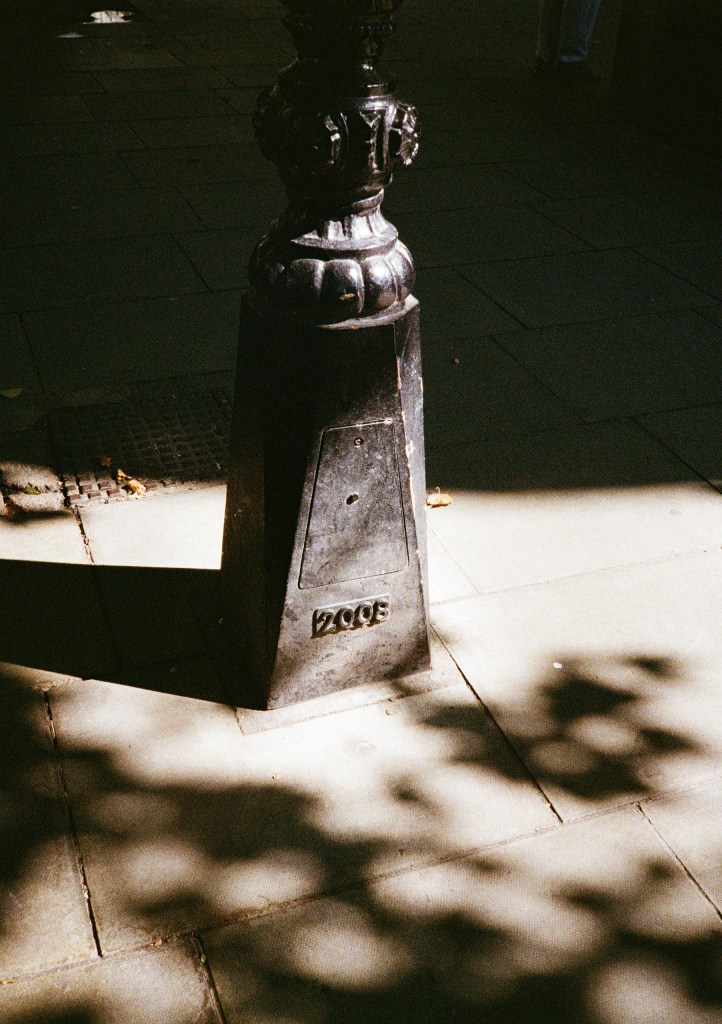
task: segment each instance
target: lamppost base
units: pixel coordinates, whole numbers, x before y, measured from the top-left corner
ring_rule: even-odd
[[[317,325],[273,310],[252,292],[243,302],[222,568],[226,627],[246,673],[238,700],[255,707],[277,708],[350,687],[410,675],[430,668],[425,515],[425,482],[418,302],[411,297],[390,312],[337,324]]]

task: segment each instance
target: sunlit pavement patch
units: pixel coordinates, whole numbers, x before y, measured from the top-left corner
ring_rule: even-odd
[[[103,11],[93,12],[90,16],[92,21],[87,24],[110,24],[127,23],[132,16],[131,12],[121,11]]]

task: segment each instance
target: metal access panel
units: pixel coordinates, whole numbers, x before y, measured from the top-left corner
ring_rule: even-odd
[[[324,432],[319,457],[299,584],[301,590],[399,572],[408,565],[407,541],[393,421],[388,420],[329,429]]]

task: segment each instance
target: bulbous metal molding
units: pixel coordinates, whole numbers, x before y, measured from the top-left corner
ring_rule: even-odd
[[[377,60],[384,37],[394,30],[394,16],[403,0],[283,0],[288,11],[285,21],[296,42],[300,58],[280,73],[278,84],[259,95],[254,122],[260,148],[278,167],[289,197],[289,207],[261,240],[251,258],[248,275],[258,294],[291,313],[322,322],[335,322],[378,314],[405,302],[415,282],[412,257],[395,230],[379,211],[382,198],[396,168],[410,165],[418,152],[419,130],[416,109],[396,98],[395,84],[377,68]]]

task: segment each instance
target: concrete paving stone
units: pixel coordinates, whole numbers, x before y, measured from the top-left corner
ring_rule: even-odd
[[[65,66],[71,70],[103,71],[112,70],[129,70],[167,68],[183,69],[183,62],[173,53],[166,49],[151,47],[145,49],[128,47],[124,48],[111,48],[104,44],[91,44],[84,40],[81,45],[75,46],[72,51],[66,51]]]
[[[549,160],[512,160],[499,165],[505,170],[554,200],[573,200],[600,197],[620,197],[636,194],[654,196],[660,189],[664,195],[671,189],[679,188],[679,180],[675,172],[630,155],[621,161],[617,154],[586,154],[580,158],[563,152],[559,157]]]
[[[648,825],[635,812],[623,811],[447,864],[405,873],[359,889],[207,934],[203,940],[227,1024],[258,1022],[395,1020],[405,1024],[448,1024],[486,1020],[547,1024],[648,1023],[654,1016],[671,1021],[710,1024],[714,1021],[714,959],[719,945],[719,921]]]
[[[493,166],[481,164],[440,167],[411,168],[408,173],[396,175],[393,186],[387,192],[384,208],[392,217],[398,212],[411,213],[428,210],[453,210],[474,208],[488,204],[534,201],[540,199],[540,193]]]
[[[250,256],[260,237],[260,232],[254,228],[237,230],[200,232],[189,232],[176,235],[179,244],[210,289],[235,289],[247,287],[247,267]]]
[[[18,197],[29,196],[46,198],[49,194],[87,191],[106,194],[116,189],[137,187],[137,181],[115,153],[84,153],[18,158],[3,161],[0,165],[0,193],[8,204],[15,202]]]
[[[2,303],[7,311],[39,310],[106,301],[167,296],[204,291],[204,286],[192,266],[170,236],[154,236],[112,240],[103,240],[18,248],[0,253],[0,273],[5,285]]]
[[[258,91],[274,83],[278,74],[279,66],[272,62],[267,63],[235,64],[219,66],[215,70],[234,85],[241,88],[247,88],[252,87]]]
[[[258,87],[252,86],[251,87],[223,90],[219,92],[230,107],[241,115],[250,115],[254,113],[256,109],[256,104],[259,92]],[[244,120],[250,124],[250,116],[244,116]],[[269,82],[273,83],[274,79],[272,77]]]
[[[430,526],[481,593],[521,587],[566,577],[667,557],[689,551],[718,548],[721,507],[718,493],[641,429],[627,422],[555,430],[522,437],[492,438],[473,447],[431,449],[427,462],[427,480],[452,494],[454,501],[430,518]]]
[[[0,901],[0,978],[5,979],[95,955],[95,946],[55,760],[43,694],[20,675],[5,671],[1,672],[0,727],[3,731],[1,763],[3,783],[3,841],[0,850],[0,872],[3,892]]]
[[[706,479],[713,486],[722,492],[722,453],[720,445],[722,434],[722,405],[717,404],[652,415],[641,419],[640,423],[658,438],[669,449]]]
[[[202,223],[174,187],[136,188],[115,189],[111,197],[103,191],[78,191],[53,193],[45,196],[41,204],[35,196],[19,196],[5,214],[6,222],[2,231],[3,243],[8,247],[128,236],[169,233],[201,227]]]
[[[567,199],[542,202],[532,201],[532,206],[552,221],[598,248],[610,248],[705,240],[722,234],[722,202],[717,191],[686,193],[680,190],[669,190],[669,194],[658,195],[647,193],[637,196],[596,196],[580,199]],[[717,291],[722,294],[722,274],[718,271],[722,259],[722,244],[717,240]]]
[[[211,89],[193,89],[179,87],[173,90],[163,89],[150,92],[138,90],[121,93],[117,91],[87,97],[87,106],[97,121],[138,121],[153,119],[165,121],[171,118],[187,118],[221,116],[229,116],[228,105]],[[177,73],[182,76],[186,69],[182,67]]]
[[[411,696],[458,686],[463,681],[452,659],[435,634],[431,631],[431,650],[432,666],[430,670],[410,675],[394,681],[383,681],[349,688],[345,690],[271,711],[261,711],[241,707],[236,709],[237,718],[242,732],[247,735],[275,730],[310,720],[385,702],[387,714],[392,715],[395,710],[392,704],[397,700]],[[233,689],[229,686],[229,694],[233,697]]]
[[[674,242],[646,247],[641,249],[642,254],[673,273],[718,299],[722,299],[722,243],[718,238],[695,241]]]
[[[215,183],[180,187],[181,192],[194,210],[209,228],[233,229],[238,228],[251,228],[259,230],[259,236],[265,232],[270,222],[280,214],[287,202],[282,184],[273,176],[266,181],[253,183],[246,180],[228,183]]]
[[[472,218],[466,210],[426,210],[423,219],[402,212],[393,218],[402,238],[412,251],[416,265],[420,267],[451,266],[498,260],[526,260],[530,257],[563,253],[584,253],[589,247],[561,228],[557,228],[527,206],[520,204],[501,204],[493,206],[477,208]]]
[[[716,305],[706,307],[703,311],[704,316],[711,321],[722,326],[722,304]]]
[[[62,494],[54,503],[50,513],[32,515],[19,512],[11,516],[11,509],[6,506],[3,514],[0,506],[0,559],[11,559],[19,561],[87,564],[89,560],[82,535],[77,522],[71,511],[64,509],[55,511],[58,501],[62,501]]]
[[[188,490],[103,505],[89,506],[81,510],[80,514],[93,559],[97,565],[136,566],[199,569],[217,569],[220,565],[222,531],[225,506],[225,487],[221,485],[207,485]]]
[[[206,645],[205,637],[195,614],[194,603],[203,601],[204,591],[218,586],[217,573],[150,567],[143,565],[121,566],[99,565],[97,573],[98,584],[121,658],[125,680],[130,669],[136,679],[138,668],[173,660],[177,662],[204,653]],[[148,553],[148,560],[153,561],[153,551]]]
[[[437,267],[418,271],[413,292],[421,304],[423,347],[424,357],[433,357],[437,346],[450,340],[516,330],[518,324],[463,277],[454,268]]]
[[[719,383],[722,378],[721,331],[696,312],[686,310],[578,324],[571,326],[507,333],[499,337],[498,343],[586,421],[641,414],[716,401],[719,396]]]
[[[678,790],[719,774],[722,764],[722,728],[720,602],[722,595],[722,555],[717,551],[639,565],[434,606],[431,620],[459,667],[494,716],[501,729],[563,818],[570,818],[654,794]]]
[[[252,136],[252,128],[236,116],[213,117],[177,118],[166,120],[132,121],[132,129],[148,149],[160,149],[176,147],[230,145],[241,147],[249,146]]]
[[[521,131],[518,127],[489,124],[475,128],[473,134],[445,131],[441,128],[424,132],[422,146],[428,134],[434,144],[448,153],[455,163],[468,164],[499,163],[503,161],[564,158],[581,158],[585,152],[584,147],[561,135],[558,131],[543,125],[525,125]]]
[[[103,90],[109,93],[122,93],[139,92],[157,94],[162,91],[174,93],[181,88],[195,92],[227,86],[229,78],[224,72],[211,68],[202,68],[177,67],[173,68],[129,69],[117,71],[96,71],[92,77],[99,83]],[[153,103],[159,102],[154,98]],[[197,98],[190,102],[197,102]]]
[[[429,346],[424,364],[425,430],[429,450],[448,445],[477,442],[504,434],[527,433],[578,423],[578,419],[568,407],[489,338],[444,339],[443,343]]]
[[[41,74],[36,67],[27,68],[7,66],[0,74],[0,87],[3,96],[25,96],[29,95],[58,96],[65,95],[76,96],[103,91],[103,87],[98,81],[96,76],[89,72],[51,71],[43,68]]]
[[[118,657],[100,600],[93,569],[75,539],[78,533],[77,524],[63,517],[61,523],[66,532],[55,522],[43,533],[39,525],[35,527],[44,544],[34,539],[31,531],[36,521],[25,527],[29,534],[25,551],[16,533],[12,559],[5,557],[1,564],[3,586],[0,592],[0,660],[69,676],[111,678],[118,665]]]
[[[128,125],[120,122],[106,122],[101,124],[83,123],[73,124],[33,125],[13,125],[0,129],[0,145],[5,153],[13,157],[22,157],[66,153],[113,152],[129,148],[138,148],[141,144],[139,138]]]
[[[217,1024],[218,1019],[197,949],[192,943],[172,943],[161,948],[132,953],[22,980],[0,989],[0,1006],[5,1024],[28,1024],[41,1021],[45,1024],[92,1024],[151,1024]]]
[[[719,826],[722,815],[722,787],[720,777],[706,784],[688,791],[659,799],[647,801],[642,805],[644,813],[690,874],[722,914],[722,843]]]
[[[38,388],[38,381],[31,353],[19,317],[11,315],[0,315],[0,391],[13,392],[18,389],[28,389],[33,390]],[[12,402],[12,398],[2,397],[1,402]]]
[[[428,536],[429,580],[429,587],[430,603],[434,604],[475,595],[476,591],[473,585],[458,562],[453,558],[433,532],[430,530]],[[428,516],[432,515],[434,510],[427,509]]]
[[[221,680],[213,659],[209,657],[196,657],[185,660],[177,658],[171,662],[142,668],[124,675],[123,682],[140,688],[215,703],[228,703],[227,689]]]
[[[92,115],[84,97],[76,95],[54,95],[49,96],[24,96],[20,103],[14,98],[6,97],[0,100],[0,124],[8,125],[23,124],[35,124],[44,125],[75,122],[92,121]]]
[[[186,45],[174,40],[170,45],[175,56],[190,67],[206,66],[217,67],[230,65],[239,59],[239,47],[231,45],[219,45],[212,48]],[[260,39],[253,43],[253,62],[273,64],[279,69],[288,65],[297,55],[291,44],[286,42],[279,34],[279,39],[271,42],[266,42]]]
[[[241,294],[234,291],[217,294],[206,293],[87,306],[83,308],[26,314],[25,322],[45,387],[54,394],[63,394],[94,385],[119,385],[126,382],[232,369],[235,364]]]
[[[623,250],[604,252],[549,255],[541,257],[464,267],[462,274],[510,314],[529,328],[563,325],[599,319],[641,315],[672,309],[699,308],[714,302],[712,298],[634,252]]]
[[[188,186],[203,183],[203,192],[207,191],[206,183],[232,182],[236,192],[241,193],[243,189],[253,189],[253,184],[246,184],[247,172],[242,148],[236,145],[173,147],[154,150],[141,150],[123,153],[121,157],[140,185],[163,185]]]
[[[524,776],[465,685],[353,710],[243,737],[231,708],[104,683],[68,684],[51,692],[53,713],[101,944],[108,951],[181,929],[216,923],[392,869],[396,870],[554,825],[556,821],[543,798]]]
[[[0,711],[17,711],[17,696],[19,692],[26,693],[35,692],[39,694],[70,681],[72,677],[62,673],[49,672],[22,665],[13,664],[8,662],[0,662]]]

